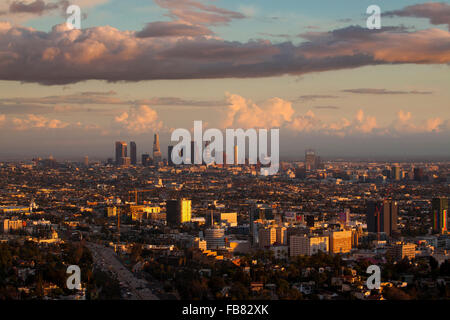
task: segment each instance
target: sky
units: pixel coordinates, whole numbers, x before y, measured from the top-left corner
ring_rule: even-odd
[[[0,4],[0,161],[53,155],[57,159],[81,160],[87,154],[92,160],[113,157],[115,140],[136,141],[139,154],[151,151],[154,132],[160,133],[163,156],[170,141],[170,133],[177,128],[192,129],[194,120],[202,120],[205,128],[280,128],[280,159],[303,159],[305,148],[314,148],[323,158],[372,158],[377,159],[450,158],[450,1],[369,0],[317,1],[282,0],[245,0],[2,0]],[[67,28],[66,7],[73,3],[81,8],[81,30]],[[368,6],[374,4],[381,8],[381,30],[368,30],[366,23]]]

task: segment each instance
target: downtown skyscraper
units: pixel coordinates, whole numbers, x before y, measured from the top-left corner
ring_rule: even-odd
[[[127,143],[123,141],[117,141],[115,144],[115,161],[116,165],[122,165],[125,163],[125,159],[127,156]]]
[[[162,158],[162,154],[160,148],[159,136],[157,133],[154,135],[153,150],[153,162],[156,164],[160,162]]]
[[[433,232],[436,233],[444,233],[447,231],[448,203],[448,199],[446,198],[434,198],[432,201],[432,224]]]
[[[136,143],[133,141],[131,141],[130,144],[130,155],[131,161],[130,159],[131,165],[136,165],[137,163],[137,152]]]
[[[382,201],[370,201],[367,206],[367,226],[368,232],[379,233],[385,233],[387,236],[391,236],[397,229],[398,217],[398,206],[396,201],[390,200],[386,200]]]

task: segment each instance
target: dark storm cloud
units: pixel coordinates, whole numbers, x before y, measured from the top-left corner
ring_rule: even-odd
[[[446,24],[450,27],[450,4],[442,2],[438,3],[429,3],[419,4],[408,6],[400,10],[390,11],[383,14],[383,16],[387,16],[394,17],[392,16],[406,17],[425,18],[429,19],[430,23],[434,25],[439,25]]]
[[[47,84],[69,84],[87,80],[126,81],[134,81],[164,79],[199,79],[267,77],[285,75],[299,75],[314,72],[354,68],[371,65],[415,63],[426,64],[446,64],[450,62],[450,33],[443,30],[435,29],[407,32],[388,29],[375,32],[361,27],[350,27],[329,32],[312,32],[302,35],[308,40],[298,45],[288,42],[276,44],[266,40],[242,42],[230,41],[207,37],[181,38],[164,37],[138,38],[134,31],[121,31],[108,26],[77,30],[68,30],[65,25],[56,26],[49,33],[17,26],[13,26],[6,22],[0,22],[0,79]]]
[[[207,28],[203,26],[197,25],[192,25],[184,23],[176,22],[153,22],[147,24],[145,28],[144,28],[135,35],[140,38],[161,37],[170,37],[191,36],[210,35],[214,33]]]

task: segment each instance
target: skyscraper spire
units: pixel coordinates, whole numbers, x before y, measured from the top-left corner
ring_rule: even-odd
[[[158,133],[155,133],[154,137],[153,150],[153,160],[155,164],[159,163],[161,160],[162,155],[160,149],[159,137]]]

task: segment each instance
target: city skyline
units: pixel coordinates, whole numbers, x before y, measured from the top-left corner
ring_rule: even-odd
[[[377,1],[382,11],[382,30],[368,30],[366,25],[368,1],[347,1],[344,5],[325,0],[320,4],[284,1],[275,5],[270,1],[257,2],[181,0],[131,1],[126,4],[116,0],[75,1],[84,15],[80,30],[68,30],[65,26],[66,15],[61,15],[62,2],[50,1],[48,7],[16,6],[12,0],[0,4],[0,63],[5,66],[0,72],[0,161],[51,155],[63,159],[77,159],[86,155],[93,159],[108,158],[113,151],[109,141],[134,141],[151,154],[151,137],[158,131],[164,157],[171,132],[177,128],[191,129],[193,120],[202,120],[207,128],[280,128],[280,159],[296,160],[306,148],[314,148],[327,158],[449,159],[448,143],[450,136],[449,83],[449,20],[450,5],[445,2]],[[19,51],[8,43],[21,44]],[[13,133],[14,139],[5,139]]]

